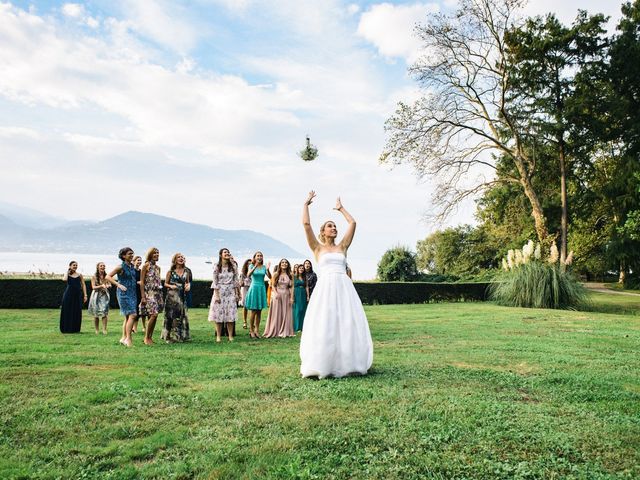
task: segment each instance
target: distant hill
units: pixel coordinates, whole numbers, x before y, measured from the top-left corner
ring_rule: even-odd
[[[18,225],[23,227],[45,229],[57,227],[69,223],[68,221],[62,218],[52,216],[36,210],[6,202],[0,201],[0,215]],[[0,228],[2,228],[1,223]]]
[[[287,245],[269,236],[251,230],[225,230],[182,221],[168,217],[147,213],[130,211],[100,222],[79,224],[75,223],[49,228],[35,228],[19,225],[10,218],[0,215],[0,251],[71,253],[100,253],[117,252],[122,246],[130,246],[139,254],[143,254],[152,246],[158,247],[165,256],[179,251],[188,256],[216,256],[219,248],[228,247],[236,257],[246,256],[259,249],[269,256],[290,257],[298,257],[303,256]]]

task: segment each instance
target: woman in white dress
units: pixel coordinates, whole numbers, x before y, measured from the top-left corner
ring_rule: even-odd
[[[335,209],[342,213],[348,223],[346,233],[340,242],[336,244],[337,230],[334,221],[327,221],[322,226],[317,240],[310,225],[309,206],[316,195],[313,190],[305,201],[303,209],[303,224],[308,244],[314,253],[317,264],[318,281],[306,312],[300,347],[301,373],[303,377],[341,377],[351,374],[366,374],[373,362],[373,346],[367,319],[361,302],[351,280],[346,274],[346,254],[355,233],[356,222],[344,208],[338,196]]]

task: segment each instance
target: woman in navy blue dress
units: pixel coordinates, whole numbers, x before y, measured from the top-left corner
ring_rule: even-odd
[[[61,333],[79,333],[81,329],[82,311],[83,303],[87,301],[87,297],[86,286],[82,275],[77,272],[78,263],[74,261],[69,263],[69,268],[62,278],[68,284],[63,295],[60,316],[60,329]]]
[[[107,281],[117,287],[117,296],[120,309],[120,313],[124,316],[122,337],[119,342],[128,347],[132,346],[131,334],[134,323],[137,317],[137,291],[136,272],[132,261],[134,257],[134,253],[132,249],[128,247],[124,247],[119,252],[118,256],[123,263],[115,268],[107,277]],[[118,281],[113,278],[117,273]]]

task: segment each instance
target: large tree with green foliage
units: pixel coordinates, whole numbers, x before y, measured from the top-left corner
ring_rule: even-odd
[[[622,5],[622,17],[617,28],[617,32],[610,41],[608,61],[603,64],[595,63],[584,69],[578,80],[578,97],[581,115],[575,115],[573,127],[578,135],[593,142],[585,144],[589,160],[581,165],[578,173],[580,184],[575,196],[580,205],[578,211],[584,228],[574,233],[592,237],[595,230],[600,233],[601,249],[610,269],[619,270],[619,281],[624,282],[627,271],[640,269],[640,244],[633,231],[634,212],[640,209],[640,120],[640,0]]]
[[[615,119],[611,143],[621,146],[615,157],[617,170],[613,187],[615,191],[612,197],[615,210],[614,222],[616,227],[616,234],[612,239],[620,253],[620,281],[624,282],[627,271],[632,268],[637,272],[640,267],[640,233],[632,227],[640,209],[640,23],[640,0],[630,3],[625,3],[622,8],[623,16],[618,25],[618,34],[611,45],[609,77],[611,84],[612,102],[618,107],[612,110],[612,115]]]
[[[386,251],[378,264],[377,271],[377,276],[380,281],[415,281],[418,276],[415,254],[405,247],[397,246]]]
[[[469,225],[464,225],[435,232],[424,239],[417,242],[417,251],[416,260],[418,268],[429,273],[443,275],[466,276],[475,275],[498,265],[499,251],[492,243],[483,227],[473,227]]]
[[[425,96],[410,106],[402,104],[386,124],[390,135],[380,160],[414,165],[419,175],[433,175],[439,184],[433,199],[443,217],[462,199],[480,194],[478,216],[485,248],[500,255],[535,236],[544,243],[550,243],[558,232],[563,269],[569,243],[576,254],[578,271],[600,275],[618,269],[621,282],[629,270],[640,270],[640,234],[637,230],[640,217],[639,173],[640,145],[640,0],[623,5],[623,17],[614,36],[604,37],[604,16],[580,13],[572,26],[564,26],[552,15],[515,21],[515,14],[521,2],[514,0],[462,0],[459,11],[453,16],[435,15],[418,30],[428,53],[409,70],[425,89]],[[478,267],[463,257],[467,252],[465,231],[449,229],[431,236],[418,244],[419,267],[464,276]],[[478,169],[492,172],[483,180],[475,181]]]
[[[538,151],[553,155],[546,159],[544,154],[538,156],[541,168],[547,168],[557,165],[556,171],[559,178],[561,216],[560,223],[560,257],[562,266],[567,254],[567,242],[569,219],[567,186],[579,148],[576,144],[587,143],[582,135],[571,135],[574,117],[581,114],[581,96],[575,95],[577,80],[584,69],[595,63],[602,63],[606,50],[603,25],[606,19],[602,14],[589,16],[582,10],[571,27],[563,26],[554,15],[530,18],[521,26],[506,33],[507,56],[509,61],[511,87],[509,93],[520,122],[529,124],[528,130],[534,147],[539,146]]]

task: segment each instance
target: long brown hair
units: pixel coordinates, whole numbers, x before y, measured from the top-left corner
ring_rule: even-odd
[[[175,253],[172,258],[171,261],[170,271],[175,271],[177,267],[177,259],[179,256],[183,256],[184,258],[184,255],[179,252],[177,253]],[[186,261],[184,266],[185,270],[186,272]]]
[[[155,252],[159,253],[159,249],[155,247],[151,247],[148,251],[145,258],[145,262],[148,263],[152,260],[152,257]]]
[[[103,283],[105,278],[106,278],[106,268],[102,275],[101,274],[99,270],[99,266],[105,262],[98,262],[96,265],[96,270],[95,275],[96,281],[99,285]]]
[[[247,276],[248,272],[249,264],[252,260],[253,259],[247,259],[243,264],[241,271],[244,276]]]
[[[289,261],[287,259],[283,258],[278,263],[276,267],[276,270],[272,279],[272,284],[277,287],[279,278],[279,276],[283,273],[287,274],[287,275],[291,281],[292,280],[291,265]],[[287,263],[287,269],[286,271],[282,271],[280,267],[280,264],[284,261],[288,262]]]
[[[222,270],[222,265],[223,261],[222,254],[225,250],[230,253],[229,249],[227,248],[221,248],[219,251],[219,255],[217,267],[218,272],[219,274]],[[227,271],[232,270],[235,275],[236,271],[236,264],[230,258],[228,261]]]
[[[256,265],[256,257],[258,254],[262,254],[263,255],[263,259],[262,263],[264,266],[264,254],[260,251],[256,251],[253,256],[252,259],[253,264]]]
[[[304,263],[297,265],[294,272],[293,273],[294,278],[297,278],[304,281],[305,285],[305,287],[307,282],[306,275],[306,271],[304,267]],[[301,268],[302,268],[302,272],[301,274],[297,271]]]

